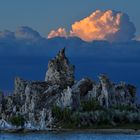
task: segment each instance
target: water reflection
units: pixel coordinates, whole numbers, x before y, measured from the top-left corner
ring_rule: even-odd
[[[117,134],[113,135],[115,134],[96,134],[90,133],[76,132],[74,133],[57,133],[41,134],[0,134],[0,140],[140,140],[140,135],[131,135]]]

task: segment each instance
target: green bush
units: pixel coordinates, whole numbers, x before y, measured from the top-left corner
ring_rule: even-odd
[[[120,105],[122,104],[115,106],[112,108],[117,109],[121,111],[131,111],[135,109],[131,106],[129,105]]]
[[[100,114],[99,118],[100,118],[99,124],[104,124],[105,125],[110,124],[111,120],[111,117],[109,113],[104,111]]]
[[[74,126],[78,126],[80,123],[80,115],[77,111],[75,114],[74,112],[72,116],[71,117],[71,122]]]
[[[63,117],[63,121],[66,121],[64,122],[69,121],[71,120],[71,110],[67,108],[66,108],[62,111]]]
[[[24,126],[25,120],[21,115],[17,115],[19,116],[15,116],[11,117],[10,122],[13,124],[11,125],[20,126]]]
[[[52,111],[52,113],[53,117],[54,117],[59,120],[62,120],[63,118],[63,116],[61,108],[57,106],[53,106]]]
[[[83,111],[90,111],[101,110],[102,108],[97,100],[93,99],[94,100],[84,101],[82,102],[81,105]]]
[[[65,121],[63,122],[67,121],[70,121],[71,119],[71,110],[68,108],[61,109],[61,108],[57,106],[53,106],[52,111],[53,118],[54,117],[59,121]]]

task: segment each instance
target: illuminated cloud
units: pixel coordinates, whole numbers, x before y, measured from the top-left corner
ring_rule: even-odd
[[[75,22],[72,26],[72,29],[70,33],[71,36],[76,36],[86,41],[100,40],[119,41],[126,41],[130,40],[134,37],[135,29],[134,25],[130,21],[128,15],[127,15],[123,13],[110,10],[102,12],[103,11],[98,10],[94,12],[89,16],[85,18],[80,21]]]
[[[56,30],[52,30],[50,33],[49,32],[48,39],[50,38],[59,37],[57,36],[62,37],[67,37],[67,34],[65,28],[60,28]]]
[[[111,10],[103,11],[97,10],[94,12],[89,16],[79,21],[77,21],[73,24],[72,25],[70,33],[68,36],[76,36],[80,38],[85,41],[101,40],[107,40],[111,42],[117,41],[115,42],[127,41],[133,39],[135,36],[135,31],[136,31],[135,27],[131,21],[130,22],[129,17],[128,15],[124,13]],[[61,36],[65,37],[67,36],[66,32],[64,28],[60,28],[56,31],[51,31],[51,32],[48,36],[48,38],[52,38],[58,36],[63,37]]]

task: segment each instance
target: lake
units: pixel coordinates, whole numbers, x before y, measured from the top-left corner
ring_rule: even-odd
[[[118,134],[97,134],[86,132],[66,132],[68,133],[64,132],[66,133],[55,133],[41,134],[37,133],[39,134],[32,133],[28,134],[0,134],[0,140],[140,140],[140,135],[134,135]]]

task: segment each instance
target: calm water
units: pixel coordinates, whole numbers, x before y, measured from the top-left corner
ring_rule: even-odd
[[[98,134],[78,132],[78,133],[76,132],[74,133],[61,133],[53,134],[55,133],[51,134],[53,133],[45,134],[0,134],[0,140],[140,140],[140,135],[131,135],[117,134],[113,135],[115,134],[107,135],[109,134]]]

